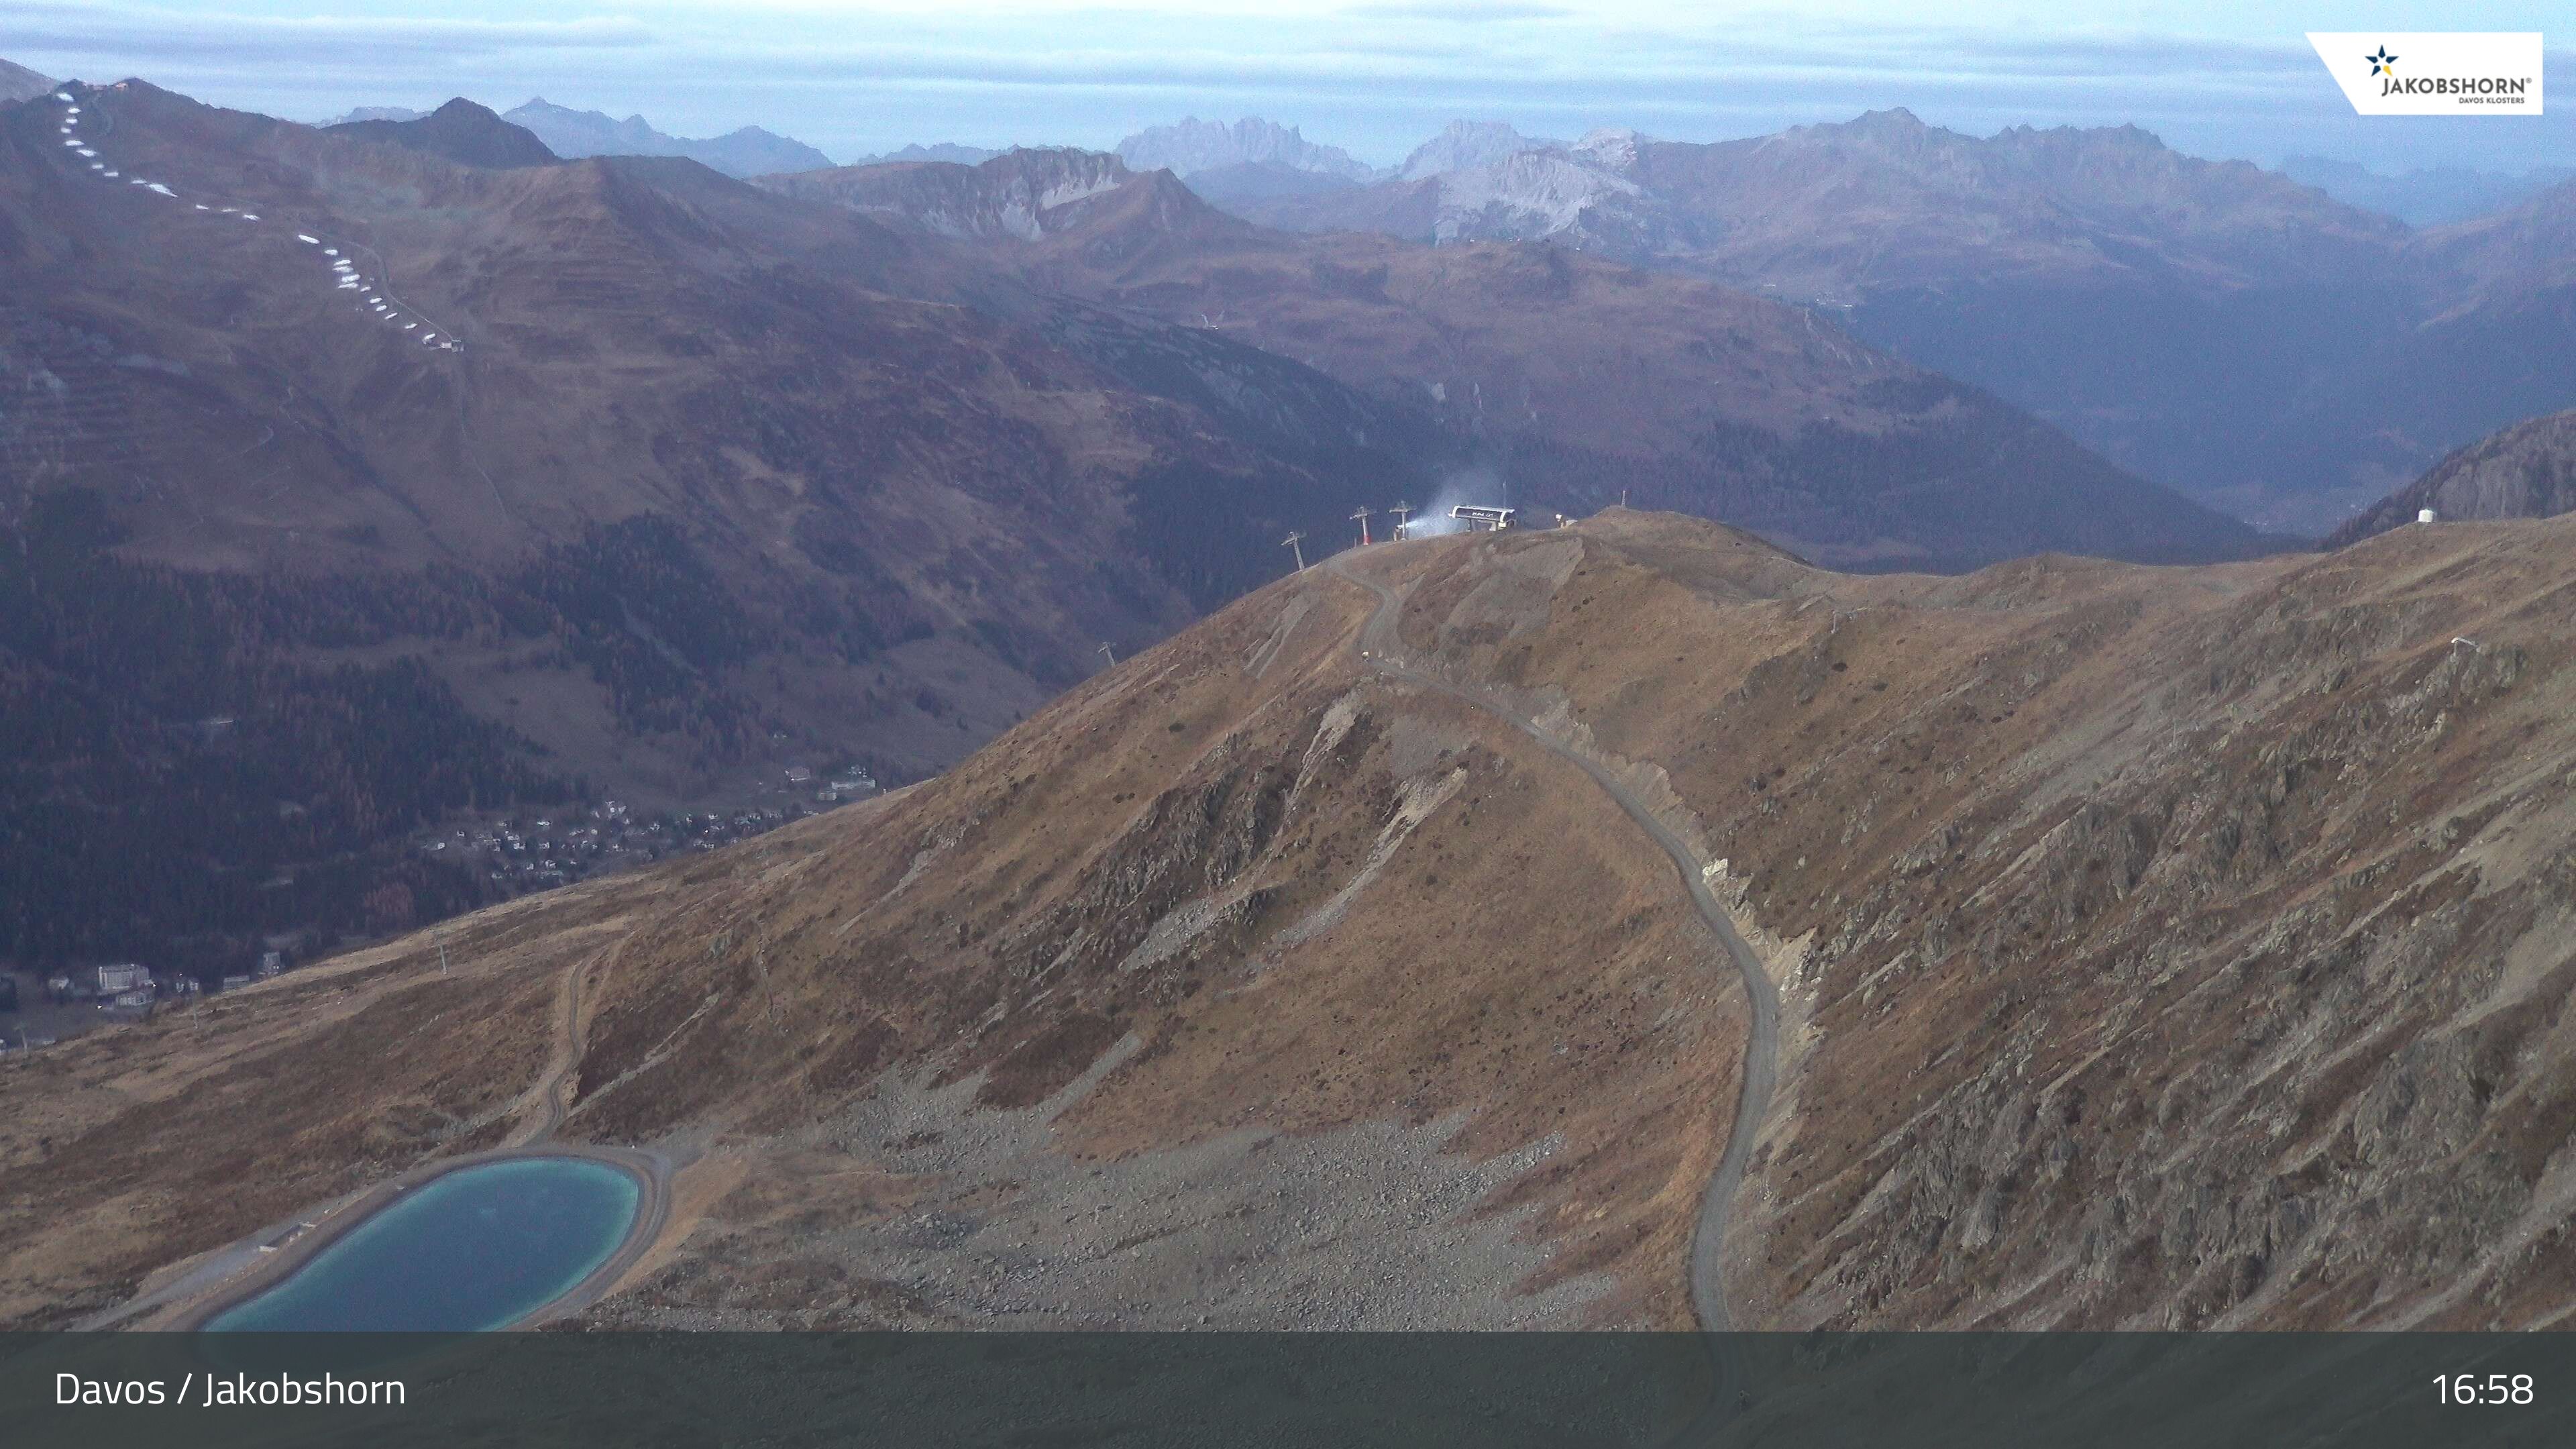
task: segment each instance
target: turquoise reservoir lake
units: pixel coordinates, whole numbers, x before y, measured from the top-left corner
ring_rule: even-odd
[[[639,1184],[629,1173],[606,1163],[575,1157],[530,1157],[486,1163],[446,1173],[408,1192],[322,1250],[277,1285],[215,1316],[203,1326],[210,1331],[474,1331],[506,1327],[573,1289],[615,1253],[634,1223],[642,1199]]]

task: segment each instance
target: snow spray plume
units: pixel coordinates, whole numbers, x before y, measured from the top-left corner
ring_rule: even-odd
[[[1481,465],[1444,474],[1430,504],[1415,512],[1407,531],[1408,537],[1423,538],[1465,531],[1466,525],[1450,517],[1451,508],[1462,505],[1510,506],[1510,489],[1505,479],[1492,468]]]

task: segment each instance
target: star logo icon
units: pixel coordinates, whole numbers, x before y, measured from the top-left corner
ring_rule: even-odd
[[[2372,65],[2371,76],[2386,74],[2393,75],[2393,65],[2398,56],[2387,53],[2383,44],[2376,53],[2365,57]]]

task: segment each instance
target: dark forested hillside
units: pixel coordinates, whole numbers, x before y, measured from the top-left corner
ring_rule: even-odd
[[[78,489],[42,497],[0,540],[0,957],[46,964],[125,955],[210,974],[246,966],[261,935],[298,929],[380,934],[487,900],[475,875],[410,853],[403,834],[452,812],[560,802],[578,793],[524,737],[468,713],[445,681],[410,656],[377,665],[297,663],[299,647],[361,647],[401,637],[463,638],[504,632],[506,610],[462,574],[304,581],[196,574],[121,561],[108,551],[121,534],[95,493]]]

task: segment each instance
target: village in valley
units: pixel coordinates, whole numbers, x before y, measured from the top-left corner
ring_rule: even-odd
[[[879,792],[878,784],[864,768],[853,766],[825,779],[803,764],[783,767],[777,779],[758,781],[760,801],[734,810],[679,811],[657,816],[638,816],[626,802],[614,799],[546,816],[503,817],[423,837],[418,844],[425,853],[454,860],[470,860],[487,881],[511,895],[554,887],[612,870],[649,863],[683,851],[707,851]]]
[[[506,815],[449,824],[414,841],[422,855],[472,870],[498,899],[514,898],[690,852],[705,852],[879,793],[882,788],[866,768],[855,764],[823,775],[806,765],[788,765],[749,782],[744,803],[732,808],[642,813],[618,798],[556,808],[543,815]],[[104,1025],[143,1019],[211,992],[234,991],[274,977],[319,953],[305,931],[264,935],[234,970],[213,978],[141,961],[102,962],[37,971],[0,968],[0,1055],[40,1049]]]

